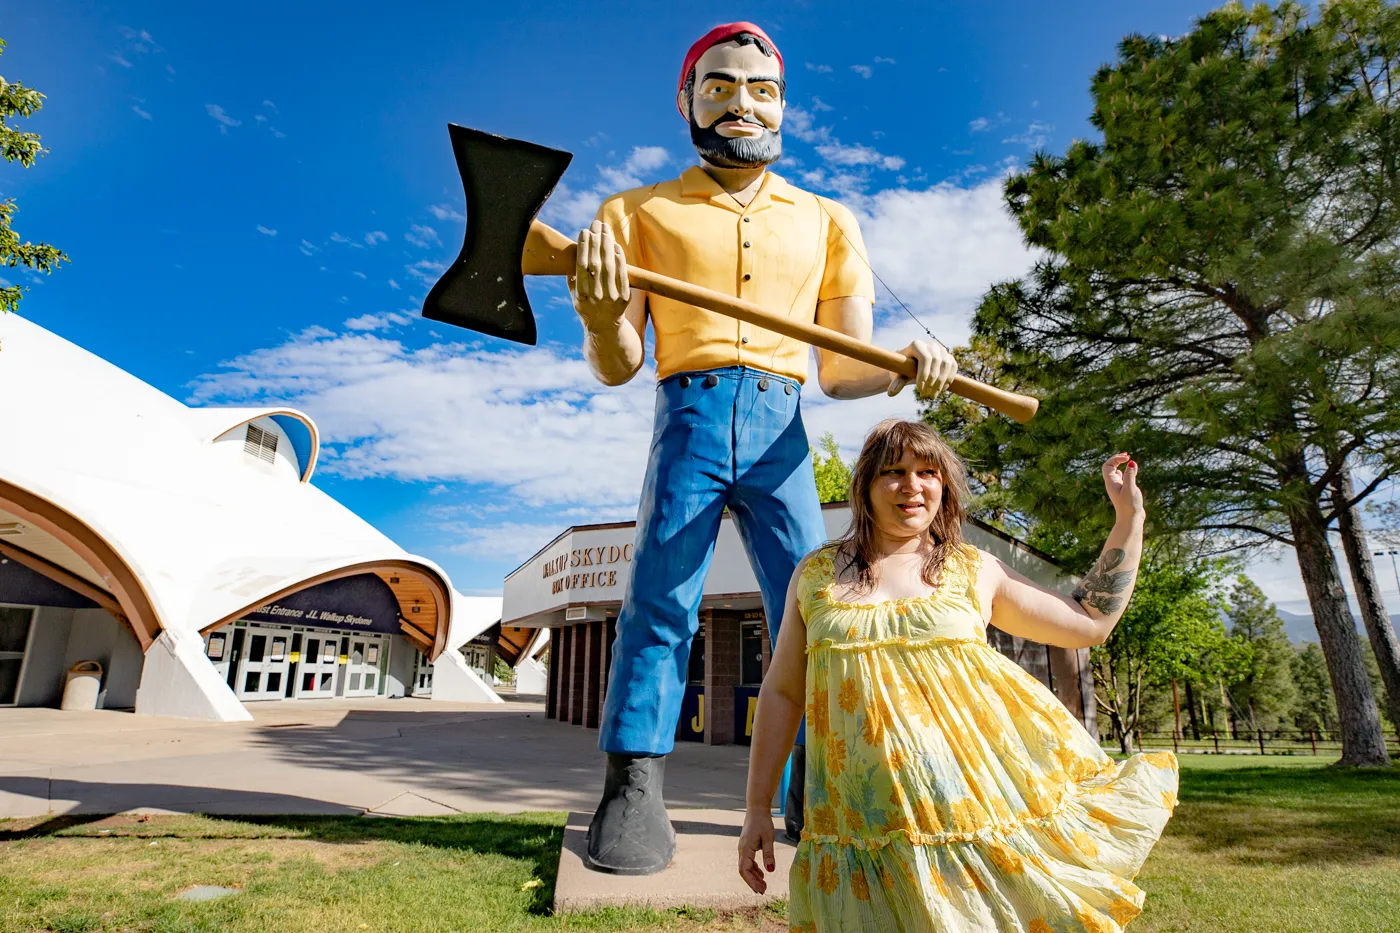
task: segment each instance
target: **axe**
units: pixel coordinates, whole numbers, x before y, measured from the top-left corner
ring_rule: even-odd
[[[529,345],[536,344],[535,320],[524,285],[524,275],[571,275],[576,270],[576,242],[534,218],[572,160],[570,153],[450,124],[449,134],[466,195],[467,221],[462,252],[425,297],[423,317]],[[759,305],[633,266],[627,266],[629,286],[731,317],[913,379],[917,374],[917,361],[824,327],[774,314]],[[1036,413],[1038,399],[1005,391],[957,374],[947,389],[1025,424]]]

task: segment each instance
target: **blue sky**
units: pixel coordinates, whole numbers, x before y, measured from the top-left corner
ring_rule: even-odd
[[[206,4],[48,1],[7,10],[0,74],[46,93],[46,108],[28,124],[53,151],[30,171],[5,167],[0,192],[19,200],[18,231],[65,248],[73,264],[34,285],[20,309],[31,318],[190,404],[292,403],[316,417],[327,445],[316,483],[411,550],[439,561],[464,593],[498,593],[504,574],[568,524],[632,517],[650,430],[650,372],[617,390],[596,385],[577,353],[581,330],[558,283],[532,282],[541,346],[524,348],[420,320],[422,295],[461,245],[463,201],[444,126],[452,121],[569,150],[577,156],[545,216],[571,233],[609,192],[676,175],[693,161],[685,125],[673,107],[677,68],[689,43],[715,23],[752,17],[771,34],[786,58],[789,106],[781,173],[801,186],[839,198],[859,214],[876,270],[948,345],[965,339],[971,310],[988,283],[1024,271],[1030,258],[1000,207],[999,178],[1041,146],[1058,151],[1089,128],[1088,79],[1128,32],[1179,34],[1211,3],[771,3],[762,12],[737,4],[586,3],[477,4],[245,3],[219,8]],[[830,403],[814,388],[805,402],[813,435],[831,429],[848,450],[877,418],[914,412],[910,398]],[[898,349],[919,332],[882,294],[876,341]],[[1283,604],[1303,596],[1291,556],[1256,575]]]

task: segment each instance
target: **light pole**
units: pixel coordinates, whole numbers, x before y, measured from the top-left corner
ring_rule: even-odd
[[[1392,562],[1392,568],[1396,578],[1397,590],[1400,593],[1400,566],[1397,565],[1396,558],[1400,554],[1400,550],[1391,549],[1389,550],[1375,551],[1371,552],[1373,557],[1383,556],[1388,554],[1391,558]]]

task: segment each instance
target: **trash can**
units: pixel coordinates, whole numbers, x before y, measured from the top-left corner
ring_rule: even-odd
[[[61,710],[96,710],[103,670],[99,661],[78,661],[69,669],[61,702]]]

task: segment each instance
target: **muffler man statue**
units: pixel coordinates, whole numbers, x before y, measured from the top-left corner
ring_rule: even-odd
[[[701,162],[673,180],[624,192],[607,200],[578,240],[578,264],[570,285],[586,331],[584,352],[597,378],[608,386],[627,382],[642,368],[646,321],[654,327],[657,386],[654,433],[638,516],[634,563],[621,611],[598,743],[607,756],[605,790],[588,832],[587,861],[597,871],[645,875],[665,868],[676,843],[662,797],[665,757],[672,750],[705,579],[725,507],[731,511],[757,577],[774,643],[790,578],[801,557],[827,540],[799,405],[810,354],[809,344],[691,305],[629,289],[625,266],[631,264],[757,303],[766,309],[869,341],[872,330],[873,281],[858,226],[846,207],[793,186],[766,168],[780,157],[785,81],[781,54],[760,27],[742,22],[716,27],[691,46],[680,72],[676,101]],[[818,380],[827,396],[847,399],[900,391],[909,380],[865,363],[819,349]],[[900,352],[917,360],[916,392],[930,398],[956,376],[956,362],[944,347],[917,340]],[[787,806],[788,832],[801,831],[802,740],[799,736]]]

